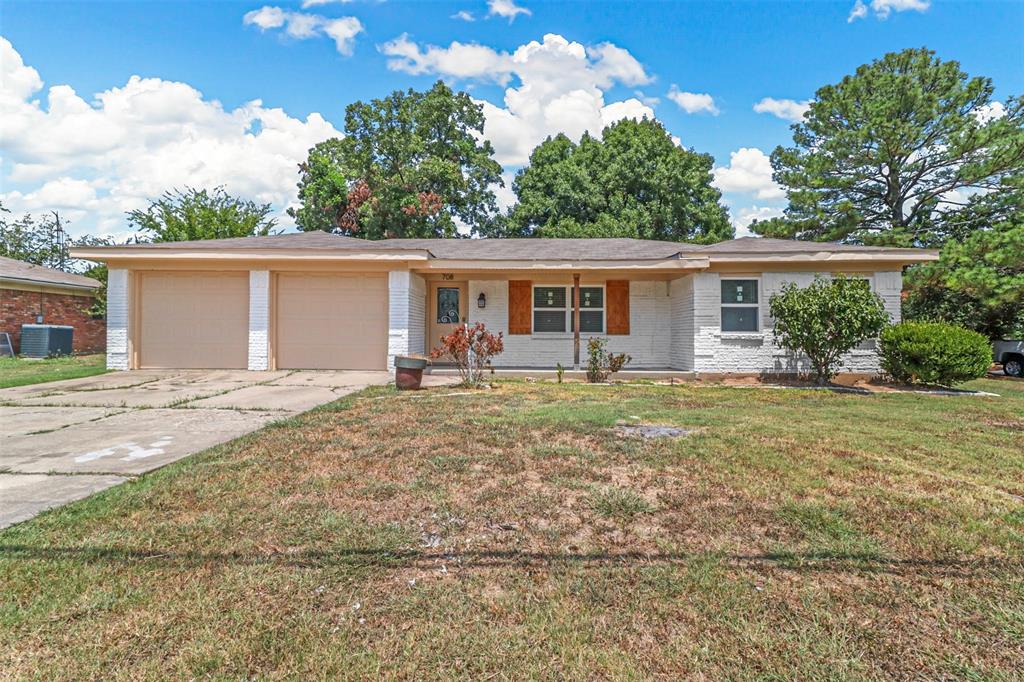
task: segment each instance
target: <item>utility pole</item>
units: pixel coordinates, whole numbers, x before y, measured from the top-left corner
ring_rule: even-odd
[[[54,210],[52,213],[54,217],[54,236],[56,244],[58,261],[58,269],[66,272],[67,266],[67,258],[66,235],[62,227],[60,216],[58,211]]]

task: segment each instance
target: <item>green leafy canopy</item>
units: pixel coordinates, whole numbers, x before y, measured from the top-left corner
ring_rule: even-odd
[[[328,140],[313,147],[306,161],[300,165],[299,198],[301,205],[288,211],[301,230],[323,230],[370,239],[394,237],[455,237],[460,222],[474,232],[482,230],[498,213],[492,185],[501,185],[501,167],[494,159],[491,144],[483,138],[484,119],[481,107],[464,92],[454,92],[440,80],[429,91],[395,91],[386,98],[350,104],[346,109],[345,138]]]
[[[513,186],[517,201],[504,225],[498,225],[494,236],[583,237],[622,237],[712,243],[734,236],[726,209],[720,204],[721,194],[711,183],[712,156],[679,147],[660,122],[644,119],[640,121],[625,119],[605,128],[600,139],[584,134],[578,145],[562,134],[547,139],[532,152],[529,165],[518,173]]]
[[[915,267],[908,271],[906,281],[907,296],[904,302],[904,316],[910,319],[947,321],[981,333],[992,339],[1024,336],[1024,175],[1006,181],[1000,191],[974,197],[969,212],[970,222],[965,218],[963,235],[946,243],[941,252],[939,261]]]
[[[169,242],[269,235],[277,221],[270,216],[272,209],[270,204],[262,204],[237,198],[227,194],[223,186],[211,190],[191,188],[169,191],[153,202],[145,210],[135,210],[128,213],[128,223],[154,242]]]

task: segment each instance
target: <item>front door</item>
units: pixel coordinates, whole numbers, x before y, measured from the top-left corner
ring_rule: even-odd
[[[429,333],[427,341],[427,352],[439,346],[441,337],[449,334],[458,326],[466,322],[468,311],[468,287],[466,282],[455,282],[445,281],[431,283],[428,304],[428,321]]]

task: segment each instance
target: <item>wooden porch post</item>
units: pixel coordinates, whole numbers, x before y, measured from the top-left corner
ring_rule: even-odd
[[[573,279],[573,324],[574,334],[573,338],[574,342],[574,370],[580,370],[580,274],[574,272]]]

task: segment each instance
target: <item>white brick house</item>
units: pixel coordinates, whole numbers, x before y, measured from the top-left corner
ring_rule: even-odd
[[[494,361],[498,368],[573,367],[577,285],[581,339],[607,337],[609,350],[632,355],[631,368],[720,373],[793,372],[807,367],[774,344],[768,301],[787,281],[807,286],[816,276],[846,275],[863,277],[883,300],[893,322],[899,319],[903,267],[938,257],[934,251],[744,238],[708,246],[627,239],[401,240],[368,241],[317,232],[237,239],[76,249],[75,256],[109,263],[108,365],[114,370],[151,367],[391,369],[395,355],[428,353],[442,335],[460,324],[480,322],[505,336],[505,352]],[[874,372],[878,365],[870,342],[848,356],[845,371]]]

